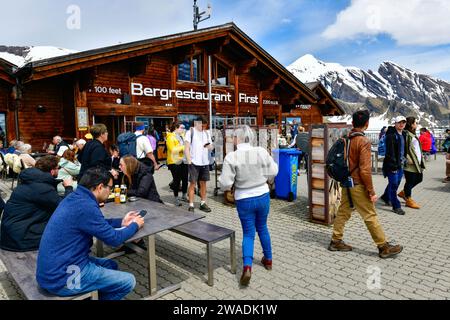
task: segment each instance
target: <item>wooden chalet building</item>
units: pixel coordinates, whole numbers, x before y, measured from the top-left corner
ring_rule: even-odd
[[[321,84],[310,87],[301,82],[233,23],[193,31],[87,51],[30,63],[13,73],[11,64],[0,63],[0,113],[5,113],[8,140],[19,138],[33,145],[38,150],[56,134],[68,138],[82,137],[93,123],[105,123],[113,141],[121,131],[131,130],[133,121],[152,122],[157,129],[163,130],[165,125],[176,119],[187,122],[201,115],[208,115],[208,56],[212,61],[212,98],[213,113],[216,125],[226,124],[233,118],[246,119],[259,126],[273,124],[281,125],[283,117],[290,115],[301,116],[303,124],[322,123],[323,116],[344,114],[341,109]]]

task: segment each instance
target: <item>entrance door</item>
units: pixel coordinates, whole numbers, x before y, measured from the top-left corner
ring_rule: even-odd
[[[108,149],[111,144],[116,144],[117,142],[117,138],[119,134],[124,132],[124,117],[122,116],[95,116],[95,124],[100,123],[105,124],[108,130],[108,140],[105,144]]]

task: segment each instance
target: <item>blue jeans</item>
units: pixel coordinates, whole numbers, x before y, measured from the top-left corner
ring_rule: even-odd
[[[394,210],[402,207],[401,206],[399,199],[398,201],[397,192],[403,176],[403,169],[400,169],[395,172],[391,172],[387,174],[388,180],[389,182],[382,197],[385,199],[389,200],[392,204]]]
[[[243,240],[242,244],[243,258],[243,266],[252,266],[254,247],[255,231],[259,232],[258,233],[265,259],[271,260],[272,258],[271,241],[269,231],[267,225],[267,220],[270,209],[270,197],[269,193],[264,194],[264,195],[256,197],[239,200],[236,201],[236,205],[243,231]]]
[[[118,264],[113,260],[89,257],[90,262],[81,270],[79,280],[79,286],[73,289],[70,289],[66,286],[60,290],[51,293],[63,297],[76,295],[92,291],[98,290],[100,300],[120,300],[133,290],[136,284],[135,277],[131,274],[126,272],[118,271]]]

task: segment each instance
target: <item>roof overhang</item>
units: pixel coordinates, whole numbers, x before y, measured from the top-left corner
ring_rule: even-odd
[[[30,63],[23,68],[24,70],[19,70],[19,74],[23,76],[24,82],[28,82],[73,72],[109,63],[121,61],[181,47],[201,42],[222,38],[228,38],[239,44],[249,54],[253,56],[269,70],[279,77],[296,92],[300,92],[305,102],[311,103],[315,103],[318,99],[317,95],[306,86],[282,65],[242,31],[233,23],[228,23],[223,25],[187,32],[123,44],[91,50]]]
[[[13,85],[16,83],[15,79],[12,74],[13,74],[13,68],[17,67],[16,66],[5,60],[0,58],[0,79],[8,83]]]
[[[306,86],[316,94],[319,96],[318,103],[319,107],[321,111],[324,116],[330,116],[341,115],[345,114],[345,112],[336,100],[332,96],[326,88],[322,84],[319,80],[318,82],[306,83]]]

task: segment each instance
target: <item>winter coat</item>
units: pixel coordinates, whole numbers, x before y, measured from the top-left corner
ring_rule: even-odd
[[[128,184],[128,196],[134,196],[144,198],[156,202],[163,203],[158,193],[151,169],[144,164],[140,163],[139,164],[135,173],[132,177],[132,184],[130,187]]]
[[[57,179],[59,180],[63,180],[68,178],[71,177],[74,179],[73,184],[72,186],[74,191],[76,190],[77,186],[77,182],[76,180],[79,174],[81,166],[81,165],[77,160],[75,163],[67,160],[68,159],[61,158],[59,162],[60,167]],[[65,189],[62,183],[62,182],[58,184],[57,189],[59,194],[63,194],[65,193]]]
[[[419,139],[412,133],[406,130],[406,136],[405,151],[407,163],[404,169],[405,171],[417,173],[422,173],[425,168],[424,158],[422,156],[421,158],[421,162],[419,163],[413,142],[412,143],[413,139]]]
[[[391,126],[387,129],[385,140],[386,151],[382,169],[385,177],[390,173],[398,170],[403,168],[403,165],[401,157],[401,143],[398,137],[396,128]],[[403,130],[402,134],[405,140],[406,134]],[[406,158],[406,152],[405,155]]]
[[[48,221],[62,199],[58,194],[56,190],[56,186],[58,181],[53,178],[50,173],[44,172],[36,168],[31,168],[23,171],[19,176],[21,182],[13,192],[10,198],[6,203],[1,223],[0,240],[0,247],[5,250],[22,252],[38,250],[41,238]],[[68,187],[66,191],[66,195],[72,191],[72,187]]]
[[[83,149],[83,153],[78,156],[78,160],[80,161],[81,165],[80,173],[78,174],[80,179],[88,169],[93,168],[99,166],[104,168],[109,171],[111,167],[111,159],[102,143],[99,140],[95,139],[88,142]]]
[[[423,152],[430,152],[432,145],[432,140],[430,132],[426,132],[420,135],[419,139],[421,143]]]

